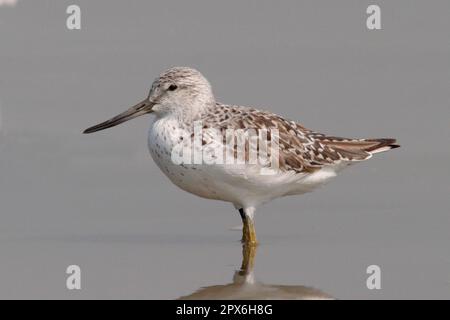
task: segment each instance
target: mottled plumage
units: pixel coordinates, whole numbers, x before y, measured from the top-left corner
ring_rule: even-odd
[[[261,111],[254,108],[215,103],[215,105],[202,115],[202,122],[206,128],[233,129],[254,129],[258,130],[263,129],[270,130],[277,129],[279,133],[280,169],[284,171],[292,170],[299,173],[316,171],[324,166],[329,165],[366,160],[383,148],[396,148],[395,139],[353,139],[330,136],[307,129],[294,121],[287,120],[280,116],[266,111]]]
[[[309,192],[324,184],[344,168],[353,163],[369,159],[373,154],[398,147],[394,139],[352,139],[329,136],[307,129],[299,124],[272,113],[248,107],[221,104],[216,102],[209,82],[196,70],[184,67],[175,67],[164,72],[154,81],[148,97],[143,101],[121,114],[107,121],[86,130],[85,134],[108,128],[144,114],[151,113],[155,115],[151,120],[148,143],[150,153],[155,162],[171,181],[184,190],[201,197],[231,202],[239,211],[244,224],[243,242],[256,243],[256,239],[253,220],[256,207],[275,198]],[[179,146],[189,147],[193,153],[198,152],[208,159],[219,160],[222,154],[216,152],[218,146],[227,145],[227,133],[229,129],[247,132],[250,138],[252,132],[267,132],[267,142],[272,148],[265,150],[259,143],[256,147],[249,143],[250,139],[244,143],[244,163],[208,162],[175,163],[174,157],[178,152],[174,152]],[[250,163],[251,150],[260,155],[267,151],[268,156],[277,156],[277,166],[273,168],[273,162]],[[223,149],[225,155],[237,160],[240,154],[237,145]],[[198,145],[195,126],[201,123],[202,133]],[[270,175],[262,169],[270,168]]]

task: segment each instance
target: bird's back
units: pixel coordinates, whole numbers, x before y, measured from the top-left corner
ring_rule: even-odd
[[[294,171],[298,173],[311,173],[327,166],[339,165],[343,163],[351,163],[369,159],[373,154],[399,147],[394,139],[389,138],[369,139],[355,139],[330,136],[308,129],[294,121],[288,120],[273,113],[249,107],[236,106],[217,103],[214,108],[205,113],[202,119],[203,128],[214,128],[222,130],[230,129],[237,130],[265,130],[269,132],[268,139],[271,139],[270,132],[276,131],[278,136],[279,166],[280,171]]]

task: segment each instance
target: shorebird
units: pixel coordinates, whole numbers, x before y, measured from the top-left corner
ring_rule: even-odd
[[[399,147],[394,139],[389,138],[375,139],[352,139],[326,135],[306,128],[298,123],[267,111],[262,111],[255,108],[223,104],[216,101],[210,83],[199,71],[186,67],[173,67],[162,73],[154,81],[147,97],[124,112],[106,121],[85,130],[84,133],[91,133],[112,127],[145,114],[153,114],[148,135],[148,145],[152,158],[165,175],[176,185],[186,191],[201,197],[229,202],[239,211],[243,224],[242,243],[253,245],[257,243],[254,221],[254,214],[257,207],[276,198],[310,192],[327,182],[344,168],[352,164],[371,158],[373,154]],[[257,137],[266,136],[267,145],[250,143],[250,139],[244,142],[244,162],[197,161],[196,154],[206,155],[209,160],[221,160],[223,155],[234,160],[243,159],[236,145],[227,142],[239,140],[239,135],[232,135],[233,139],[228,139],[230,132],[257,132]],[[180,153],[179,146],[194,152],[183,158],[194,161],[173,161]],[[250,154],[253,150],[259,156],[266,153],[265,161],[250,162]],[[216,151],[218,146],[225,146],[222,153]],[[202,132],[198,133],[199,124]],[[275,162],[266,161],[270,158]]]

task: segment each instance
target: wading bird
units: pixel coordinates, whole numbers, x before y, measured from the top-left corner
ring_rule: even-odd
[[[377,139],[353,139],[330,136],[308,129],[299,124],[272,113],[254,108],[223,104],[216,101],[209,82],[199,71],[187,67],[174,67],[164,72],[154,81],[147,98],[115,117],[88,129],[83,133],[91,133],[112,127],[145,114],[153,114],[148,137],[148,145],[152,158],[163,172],[175,185],[188,192],[204,198],[226,201],[232,203],[239,212],[243,223],[243,232],[242,241],[247,244],[257,244],[254,222],[255,209],[260,205],[276,198],[291,195],[297,195],[312,191],[334,177],[344,168],[354,163],[369,159],[374,154],[399,147],[394,139],[387,138]],[[226,145],[225,133],[229,130],[241,132],[248,130],[268,132],[266,141],[270,146],[268,154],[272,155],[276,154],[276,166],[262,162],[252,163],[245,161],[241,163],[198,163],[194,162],[177,163],[173,161],[173,150],[180,145],[192,147],[195,159],[195,152],[201,152],[204,156],[205,150],[209,150],[209,156],[220,145]],[[223,149],[227,156],[236,159],[240,154],[234,145]],[[200,143],[195,144],[195,123],[201,123],[201,128],[205,130],[200,138]],[[263,148],[259,145],[252,149],[248,144],[244,144],[244,153],[263,153]],[[224,135],[213,134],[207,129],[212,129]],[[249,154],[244,154],[244,160],[249,160]]]

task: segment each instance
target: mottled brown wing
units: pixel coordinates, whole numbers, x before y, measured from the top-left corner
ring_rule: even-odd
[[[277,129],[279,139],[279,168],[284,171],[294,171],[299,173],[306,172],[313,172],[327,165],[333,164],[343,160],[362,160],[371,155],[366,152],[347,151],[335,148],[330,144],[325,143],[321,138],[326,136],[307,129],[293,121],[290,121],[272,113],[261,111],[251,108],[237,106],[221,105],[217,109],[214,114],[210,114],[202,120],[205,127],[214,127],[220,129],[253,129],[257,130],[262,129],[266,129],[270,133],[271,129]],[[269,141],[271,141],[270,134],[269,135]]]

